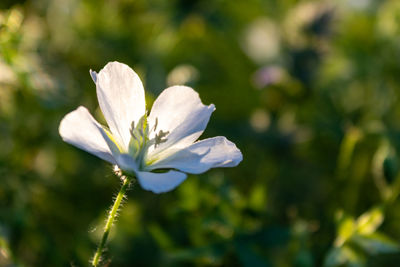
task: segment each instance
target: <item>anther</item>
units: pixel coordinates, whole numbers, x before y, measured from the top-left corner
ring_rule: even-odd
[[[158,124],[158,119],[156,116],[155,121],[155,123],[153,129],[154,133],[155,132]]]
[[[154,139],[155,139],[155,145],[153,146],[157,147],[158,145],[167,141],[167,138],[165,138],[169,133],[169,131],[165,132],[161,130],[160,130],[158,134],[157,133]]]

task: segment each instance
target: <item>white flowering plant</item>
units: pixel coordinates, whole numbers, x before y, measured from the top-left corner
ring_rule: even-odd
[[[139,184],[145,189],[158,194],[172,190],[184,181],[187,177],[187,173],[194,174],[199,174],[216,167],[234,167],[242,161],[242,154],[235,144],[221,136],[196,141],[201,135],[205,129],[212,113],[215,109],[215,105],[204,105],[201,101],[199,95],[192,88],[185,86],[173,86],[165,89],[155,101],[149,114],[146,110],[144,89],[141,81],[137,74],[127,65],[117,62],[110,62],[98,73],[90,69],[90,74],[95,84],[99,104],[108,126],[104,126],[97,122],[85,107],[79,107],[65,116],[60,123],[59,132],[63,140],[100,158],[113,164],[120,175],[123,184],[109,215],[102,240],[92,261],[93,266],[97,266],[112,224],[122,199],[132,179],[137,178]]]

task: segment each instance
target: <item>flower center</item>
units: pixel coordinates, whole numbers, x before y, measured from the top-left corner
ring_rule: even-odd
[[[147,116],[146,114],[141,117],[136,125],[134,121],[132,121],[130,131],[131,137],[128,150],[129,154],[133,156],[140,167],[144,164],[144,159],[147,154],[148,148],[153,145],[156,147],[161,144],[167,141],[167,136],[169,133],[167,130],[166,132],[159,130],[157,134],[156,130],[157,130],[158,119],[156,118],[154,126],[150,130],[147,120]],[[154,138],[150,139],[150,132],[156,132]]]

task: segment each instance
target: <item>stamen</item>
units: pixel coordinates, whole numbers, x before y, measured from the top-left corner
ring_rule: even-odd
[[[132,135],[133,133],[133,132],[135,128],[135,123],[136,122],[132,121],[130,131]]]
[[[157,124],[158,126],[158,119],[156,116],[155,121],[155,123],[153,128],[152,131],[156,132]]]
[[[129,144],[129,153],[136,161],[140,165],[145,164],[144,161],[148,152],[149,148],[154,145],[155,149],[159,145],[163,143],[167,142],[168,139],[166,138],[170,131],[165,131],[159,130],[157,134],[156,130],[158,126],[158,118],[156,118],[153,127],[150,129],[147,119],[147,114],[144,114],[136,123],[132,121],[130,129],[131,138]],[[155,131],[155,136],[150,140],[150,132]]]
[[[156,147],[160,144],[165,142],[169,139],[165,138],[169,133],[169,131],[165,132],[161,130],[160,130],[158,134],[156,134],[155,139],[154,137],[155,141],[154,147]]]

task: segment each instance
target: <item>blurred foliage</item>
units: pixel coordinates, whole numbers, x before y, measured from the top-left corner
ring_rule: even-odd
[[[107,209],[120,184],[108,164],[63,142],[58,134],[58,124],[65,114],[80,105],[87,106],[98,119],[103,120],[88,69],[99,70],[108,62],[115,60],[126,63],[135,69],[144,82],[149,105],[164,88],[173,84],[188,84],[199,92],[204,103],[214,103],[217,108],[203,137],[222,135],[236,143],[245,156],[243,162],[234,169],[217,169],[201,175],[192,175],[173,192],[157,195],[134,186],[121,212],[103,262],[108,266],[398,266],[400,231],[400,185],[399,162],[400,140],[400,2],[396,0],[341,0],[337,1],[261,0],[234,1],[176,0],[117,0],[109,1],[87,0],[1,0],[0,8],[0,266],[86,266],[100,237]]]

